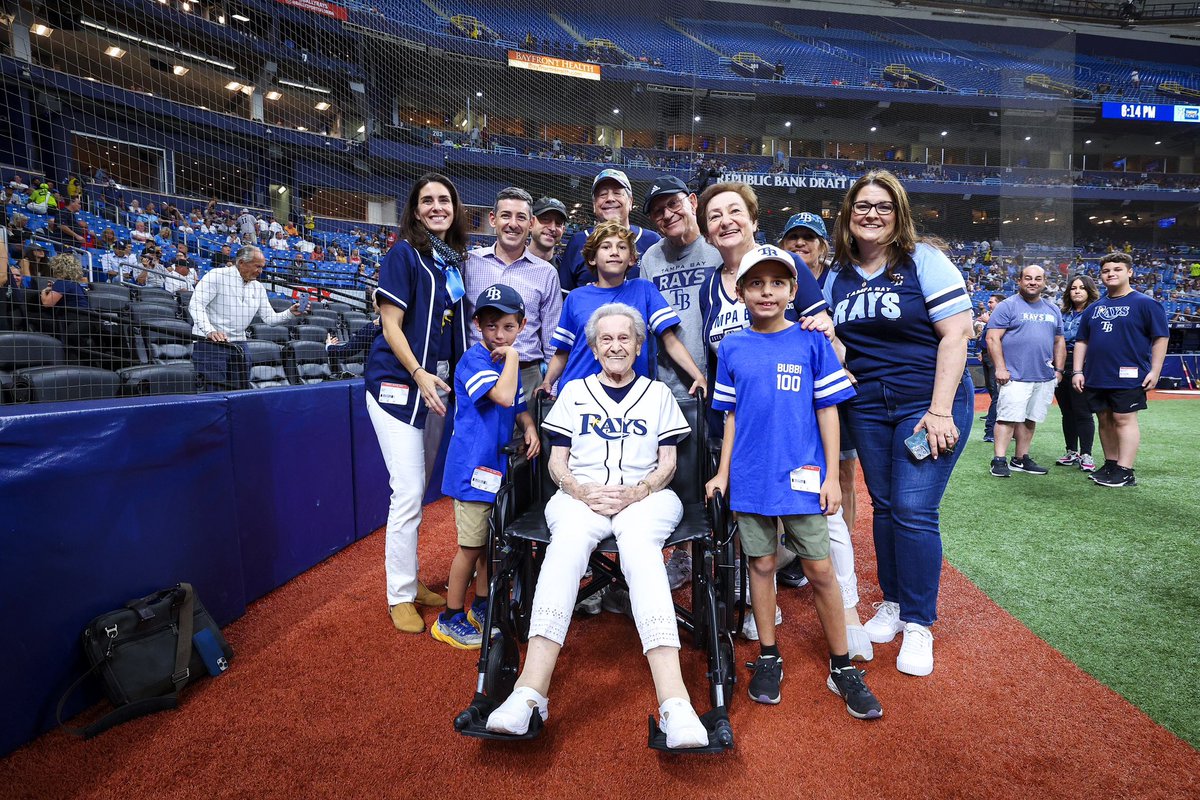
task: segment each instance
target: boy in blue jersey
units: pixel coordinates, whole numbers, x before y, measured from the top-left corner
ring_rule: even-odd
[[[453,498],[459,548],[451,564],[446,597],[447,606],[430,628],[432,637],[460,649],[480,649],[488,592],[485,555],[489,518],[508,463],[500,449],[510,440],[515,422],[520,424],[529,458],[535,457],[541,448],[534,422],[527,410],[520,381],[519,354],[512,344],[525,325],[523,298],[509,286],[496,284],[482,291],[475,306],[474,321],[481,334],[481,341],[468,349],[456,367],[454,379],[456,404],[453,434],[447,451],[442,492]],[[474,572],[476,577],[475,596],[470,612],[464,613],[467,587]]]
[[[753,666],[748,695],[758,703],[779,703],[783,661],[774,637],[776,525],[782,523],[785,545],[801,558],[804,572],[813,588],[815,603],[831,655],[827,687],[844,699],[849,714],[862,720],[882,717],[882,708],[850,661],[840,588],[832,566],[826,516],[835,514],[842,503],[838,473],[825,465],[838,462],[840,442],[837,404],[853,396],[855,391],[826,338],[787,319],[784,312],[797,293],[797,268],[789,253],[769,244],[747,252],[737,270],[737,293],[750,312],[751,328],[725,336],[718,350],[717,376],[713,390],[713,408],[726,413],[721,461],[716,475],[706,486],[706,494],[729,491],[730,506],[737,514],[742,549],[749,559],[752,606],[760,639],[761,654]]]
[[[1090,407],[1097,415],[1105,460],[1103,466],[1089,476],[1098,485],[1113,488],[1136,486],[1133,467],[1140,441],[1140,430],[1136,412],[1146,408],[1146,392],[1157,385],[1165,357],[1169,335],[1169,325],[1163,305],[1131,288],[1132,258],[1125,253],[1109,253],[1101,260],[1101,279],[1106,289],[1106,296],[1087,308],[1081,320],[1073,355],[1072,385],[1075,391],[1085,392]]]

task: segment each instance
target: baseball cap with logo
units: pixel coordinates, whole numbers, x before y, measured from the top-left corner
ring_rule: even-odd
[[[759,264],[771,261],[776,261],[786,266],[793,278],[797,278],[798,274],[794,255],[774,245],[767,244],[755,247],[742,258],[737,271],[735,280],[739,282],[751,269]]]
[[[567,212],[564,204],[559,199],[543,196],[534,202],[532,209],[532,216],[538,217],[547,212],[556,212],[562,215],[564,222],[568,217]]]
[[[616,182],[632,196],[633,193],[630,181],[623,171],[609,168],[603,170],[597,174],[592,183],[592,193],[595,194],[597,188],[602,181],[611,180]]]
[[[811,230],[823,239],[828,240],[826,227],[821,217],[809,212],[801,212],[791,216],[788,220],[780,236],[780,242],[793,230],[797,228],[807,228]]]
[[[525,307],[521,295],[514,289],[504,284],[494,284],[481,292],[475,304],[475,316],[478,316],[481,311],[486,308],[496,309],[505,314],[525,314]]]
[[[664,175],[655,179],[644,200],[642,213],[649,214],[652,202],[659,197],[681,193],[689,194],[690,190],[681,179],[673,175]]]

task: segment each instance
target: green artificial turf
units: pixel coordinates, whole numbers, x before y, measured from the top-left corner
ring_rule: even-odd
[[[1140,415],[1142,440],[1136,464],[1137,488],[1113,489],[1096,486],[1077,469],[1052,464],[1064,452],[1060,413],[1055,405],[1034,436],[1030,454],[1051,473],[1043,477],[1014,472],[1009,479],[992,478],[988,471],[993,445],[982,442],[983,422],[976,419],[967,448],[958,463],[942,505],[942,532],[946,558],[1000,605],[1079,666],[1132,702],[1161,724],[1196,747],[1200,745],[1200,429],[1200,400],[1158,400]],[[1097,435],[1094,453],[1099,467],[1102,453]]]

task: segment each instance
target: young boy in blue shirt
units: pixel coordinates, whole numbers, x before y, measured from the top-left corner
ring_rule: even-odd
[[[720,344],[712,408],[727,412],[719,470],[706,487],[707,496],[722,490],[737,515],[742,551],[748,556],[752,607],[760,638],[761,654],[753,665],[748,695],[759,703],[779,704],[783,661],[774,637],[776,525],[783,524],[785,545],[798,555],[811,586],[830,654],[829,689],[844,699],[849,714],[862,720],[882,717],[882,708],[850,661],[840,591],[831,561],[826,517],[836,513],[842,501],[838,473],[825,465],[838,462],[840,441],[836,404],[853,396],[854,390],[831,345],[820,332],[804,330],[784,315],[797,290],[797,266],[788,252],[768,244],[748,252],[737,269],[737,294],[749,311],[751,327],[727,336]]]
[[[497,283],[482,291],[475,305],[474,322],[481,334],[481,341],[468,349],[457,365],[454,378],[456,404],[453,433],[447,450],[442,492],[453,498],[459,548],[451,564],[446,597],[447,606],[430,628],[432,637],[460,649],[480,649],[488,595],[486,553],[489,518],[508,463],[500,449],[511,440],[515,422],[520,424],[529,458],[535,457],[541,448],[534,422],[526,409],[520,378],[519,354],[512,344],[525,325],[525,311],[521,296],[513,288]],[[466,592],[473,573],[476,577],[474,602],[469,612],[464,614]]]

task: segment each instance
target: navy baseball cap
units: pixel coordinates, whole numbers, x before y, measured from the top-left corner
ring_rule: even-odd
[[[564,222],[569,218],[564,204],[559,199],[543,196],[534,202],[532,209],[532,214],[535,218],[545,213],[553,211],[562,215]]]
[[[821,217],[809,212],[801,212],[791,216],[788,220],[780,236],[780,242],[793,230],[797,228],[807,228],[816,233],[819,237],[828,241],[828,237],[826,227]]]
[[[599,184],[607,180],[611,180],[616,182],[624,188],[626,192],[632,196],[633,192],[630,181],[624,171],[616,169],[609,168],[603,170],[597,174],[592,183],[592,193],[594,195]]]
[[[673,175],[663,175],[656,179],[646,195],[643,205],[643,213],[649,215],[652,202],[658,197],[682,193],[686,195],[691,192],[687,185],[679,178]]]
[[[514,289],[504,284],[495,284],[483,290],[476,301],[474,313],[476,317],[484,308],[494,308],[505,314],[525,314],[525,307],[521,295]]]

